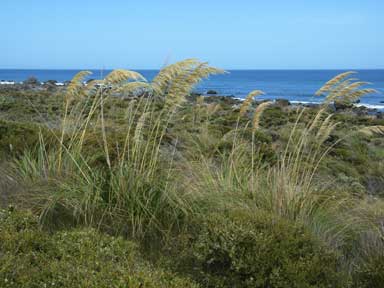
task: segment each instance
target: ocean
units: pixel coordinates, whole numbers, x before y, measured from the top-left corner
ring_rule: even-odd
[[[210,78],[205,80],[195,88],[196,92],[206,93],[209,89],[217,91],[219,95],[232,96],[239,98],[243,98],[251,91],[257,89],[263,90],[266,94],[259,99],[275,99],[282,98],[287,99],[293,102],[320,102],[323,98],[314,96],[314,93],[327,81],[336,75],[347,70],[228,70],[229,74],[211,76]],[[21,82],[31,76],[33,76],[43,82],[49,80],[55,80],[62,82],[69,80],[80,70],[24,70],[0,69],[0,80],[12,80],[17,82]],[[360,104],[372,108],[384,109],[384,70],[357,70],[356,77],[363,81],[373,83],[367,87],[376,89],[379,93],[363,97]],[[153,78],[158,71],[156,70],[136,70],[149,80]],[[109,73],[109,70],[90,70],[94,73],[90,78],[99,79]]]

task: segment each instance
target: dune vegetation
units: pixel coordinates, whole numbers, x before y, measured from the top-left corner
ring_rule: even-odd
[[[372,114],[358,115],[349,108],[335,111],[334,105],[349,107],[359,98],[375,91],[365,87],[366,83],[352,78],[352,72],[343,73],[328,81],[316,94],[325,96],[322,104],[314,107],[284,105],[271,101],[256,101],[263,91],[253,90],[244,101],[218,96],[206,97],[192,93],[194,86],[209,75],[226,72],[194,59],[188,59],[165,67],[150,83],[136,71],[115,70],[103,79],[82,84],[90,72],[84,71],[77,74],[66,88],[55,91],[0,91],[0,196],[3,208],[0,214],[0,287],[383,287],[384,279],[384,119]]]

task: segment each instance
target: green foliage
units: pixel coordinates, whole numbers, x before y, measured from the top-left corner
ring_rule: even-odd
[[[309,232],[300,226],[262,211],[252,213],[239,210],[235,211],[205,215],[202,221],[197,224],[197,229],[190,232],[189,237],[184,236],[180,241],[182,253],[177,254],[182,263],[177,263],[178,267],[188,273],[195,271],[194,277],[207,287],[345,287],[343,274],[338,269],[338,257],[311,236]]]
[[[262,120],[262,126],[265,127],[274,127],[284,125],[288,122],[288,117],[287,113],[283,111],[281,107],[276,106],[270,108],[265,111],[263,116],[264,120]]]
[[[39,140],[39,131],[44,131],[44,128],[34,124],[28,124],[2,120],[0,118],[0,157],[8,156],[13,155],[19,155],[26,150],[37,145]]]
[[[383,236],[382,223],[383,207],[384,206],[380,205],[376,208],[379,213],[380,233],[364,233],[360,238],[359,244],[356,249],[359,256],[354,264],[353,283],[354,288],[382,287],[384,282],[384,240]]]
[[[55,93],[44,91],[39,91],[19,90],[11,91],[0,89],[0,118],[13,121],[22,122],[31,122],[44,123],[49,122],[51,126],[56,123],[61,109],[62,95],[59,93]]]
[[[381,160],[383,156],[384,150],[381,139],[371,139],[359,134],[352,135],[345,137],[346,130],[342,129],[333,135],[333,141],[339,141],[330,151],[330,155],[322,161],[321,166],[324,174],[335,176],[337,185],[338,186],[345,184],[351,184],[349,190],[353,193],[359,190],[362,192],[366,189],[366,193],[357,193],[362,195],[371,194],[377,195],[382,194],[380,187],[384,181],[383,175],[384,167]],[[358,186],[364,186],[359,189]],[[349,179],[348,182],[344,180]]]
[[[384,280],[384,256],[381,250],[378,254],[377,251],[364,261],[364,262],[361,266],[357,268],[357,270],[354,274],[354,287],[359,288],[382,287]]]
[[[168,272],[153,267],[141,259],[134,243],[119,238],[115,238],[101,234],[92,229],[63,231],[51,235],[39,230],[36,218],[30,214],[7,210],[1,210],[0,218],[0,287],[28,288],[39,287],[125,287],[198,287],[189,280],[181,278]]]
[[[16,102],[14,98],[12,97],[7,97],[3,95],[0,95],[0,111],[6,111],[10,109],[14,104]]]

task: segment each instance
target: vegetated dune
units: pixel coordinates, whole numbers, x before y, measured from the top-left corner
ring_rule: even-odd
[[[253,90],[244,101],[213,96],[207,97],[191,94],[192,89],[201,79],[222,71],[197,60],[189,59],[167,66],[149,83],[137,71],[115,70],[103,79],[83,84],[87,71],[78,73],[68,86],[54,91],[0,91],[0,150],[1,160],[0,192],[4,209],[0,214],[0,287],[373,287],[380,287],[384,281],[383,217],[384,167],[384,121],[381,114],[358,114],[349,104],[374,90],[361,87],[366,83],[352,79],[349,72],[337,76],[316,93],[326,96],[321,105],[309,107],[256,100],[264,91]],[[345,107],[335,112],[334,104]]]

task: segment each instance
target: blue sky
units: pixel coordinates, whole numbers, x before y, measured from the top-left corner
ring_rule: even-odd
[[[0,53],[0,68],[137,68],[160,68],[163,64],[186,58],[197,58],[208,61],[213,65],[228,69],[313,69],[384,68],[384,0],[274,0],[263,1],[255,0],[220,1],[212,0],[194,0],[186,1],[178,0],[136,1],[126,0],[94,1],[82,0],[0,0],[0,24],[1,30]]]

